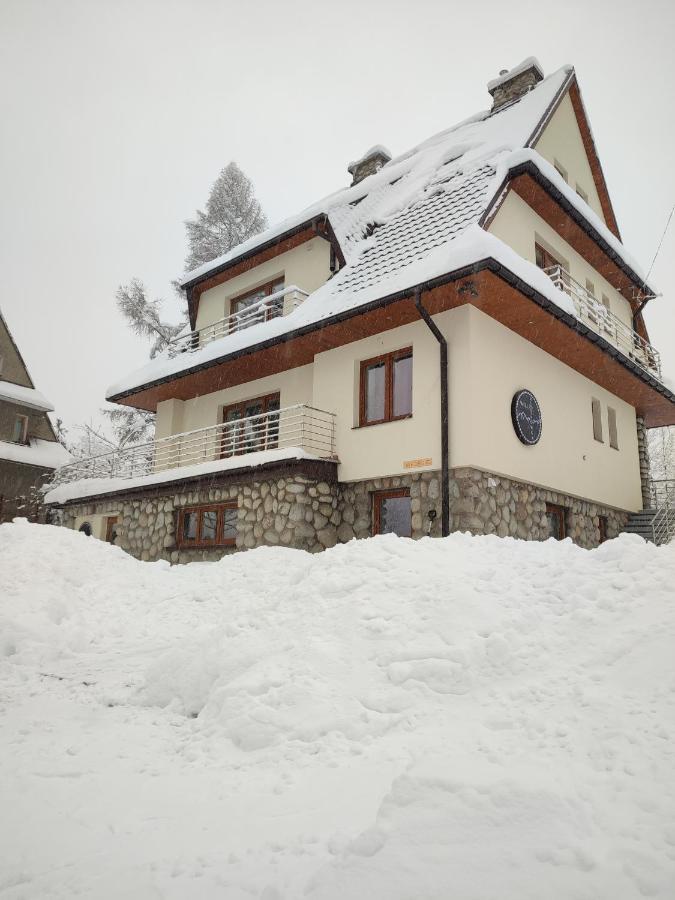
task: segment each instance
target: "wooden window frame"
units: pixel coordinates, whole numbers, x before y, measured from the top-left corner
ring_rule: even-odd
[[[592,421],[593,427],[593,436],[595,441],[602,443],[604,443],[602,423],[602,409],[601,402],[596,398],[591,398]]]
[[[243,422],[248,417],[242,416],[239,420],[235,420],[230,423],[226,422],[226,414],[232,410],[239,409],[245,412],[245,407],[251,404],[260,403],[262,407],[262,412],[258,415],[263,415],[280,410],[280,392],[277,392],[226,405],[221,408],[220,417],[220,423],[223,427],[223,438],[224,436],[224,426],[229,424],[233,426],[237,422]],[[236,448],[231,452],[226,452],[221,439],[219,451],[219,458],[227,458],[249,452],[255,452],[242,449]],[[276,437],[271,440],[269,435],[266,435],[264,450],[278,448],[279,434],[279,429],[277,425]],[[275,401],[278,405],[277,410],[269,410],[270,401]],[[243,435],[240,442],[244,449],[246,440]]]
[[[359,428],[412,418],[412,412],[401,415],[393,415],[394,391],[394,362],[408,357],[413,358],[413,346],[404,348],[361,361],[359,373]],[[367,380],[366,375],[367,369],[379,363],[384,363],[385,373],[384,418],[376,420],[366,420]]]
[[[398,489],[384,490],[373,492],[372,497],[373,525],[373,535],[377,535],[381,534],[381,502],[385,499],[392,499],[405,497],[410,499],[410,492],[409,488],[400,488]],[[412,522],[411,524],[411,535],[412,533]]]
[[[599,533],[599,544],[601,544],[608,540],[608,517],[604,515],[599,515],[598,518],[599,523],[598,527]]]
[[[539,241],[535,239],[535,264],[542,270],[555,266],[559,267],[563,270],[567,271],[567,267],[562,259],[556,257],[553,252],[552,252],[542,245]],[[538,258],[539,254],[543,257],[542,262],[545,264],[541,266]]]
[[[283,280],[285,288],[285,274],[279,277],[271,280],[255,288],[249,289],[241,293],[234,296],[229,299],[230,307],[230,315],[233,315],[244,310],[236,310],[235,305],[248,298],[263,291],[265,296],[269,296],[276,292],[273,287]],[[269,311],[267,309],[265,318],[267,321]]]
[[[608,420],[609,447],[619,451],[618,436],[618,426],[616,410],[614,408],[607,406]]]
[[[108,516],[106,519],[106,530],[105,541],[108,543],[114,544],[114,541],[112,540],[114,527],[118,524],[119,520],[119,516],[115,515],[116,516]]]
[[[24,414],[17,413],[14,417],[14,427],[16,427],[17,422],[22,421],[20,439],[15,441],[13,437],[11,442],[24,445],[28,443],[29,416]]]
[[[567,535],[567,508],[559,504],[550,503],[546,502],[546,513],[554,512],[559,514],[560,528],[557,540],[563,540]]]
[[[178,512],[176,526],[176,547],[180,549],[202,549],[235,546],[237,537],[227,538],[223,537],[224,527],[224,514],[226,510],[238,510],[237,500],[225,503],[215,504],[207,504],[182,508]],[[203,513],[215,511],[217,515],[216,526],[216,534],[214,540],[203,540],[201,536]],[[188,540],[183,537],[184,525],[186,514],[197,513],[197,528],[195,540]]]

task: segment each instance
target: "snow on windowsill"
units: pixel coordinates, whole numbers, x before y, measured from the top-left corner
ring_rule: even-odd
[[[0,459],[32,466],[56,469],[73,461],[69,452],[58,442],[32,438],[29,444],[23,444],[0,441]]]
[[[40,392],[36,389],[1,380],[0,381],[0,399],[12,403],[40,411],[47,412],[54,411],[54,407],[48,399]]]

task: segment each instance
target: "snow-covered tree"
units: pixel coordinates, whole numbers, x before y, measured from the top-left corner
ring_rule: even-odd
[[[650,472],[652,479],[657,480],[675,479],[675,428],[671,426],[649,429],[648,434],[648,440],[650,464]]]
[[[175,325],[161,320],[160,311],[163,301],[159,299],[153,300],[148,299],[143,281],[134,277],[127,285],[120,285],[116,294],[117,306],[128,322],[134,333],[151,341],[150,357],[153,358],[165,349],[169,342],[183,330],[187,323],[187,316]]]
[[[252,183],[235,162],[230,162],[220,173],[212,188],[204,211],[197,209],[195,218],[185,222],[189,246],[189,251],[185,261],[185,271],[188,272],[223,254],[267,227],[267,220],[259,202],[255,196]]]

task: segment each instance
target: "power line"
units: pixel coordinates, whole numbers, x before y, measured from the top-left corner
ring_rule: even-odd
[[[665,238],[666,233],[675,212],[675,204],[670,212],[668,219],[659,243],[655,254],[653,258],[650,266],[645,280],[648,280]]]

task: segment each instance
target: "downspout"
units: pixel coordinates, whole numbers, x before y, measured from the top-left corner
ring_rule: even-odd
[[[448,536],[450,531],[450,495],[449,472],[449,410],[448,387],[448,362],[447,341],[422,303],[420,287],[417,287],[414,293],[415,304],[420,315],[439,343],[440,355],[440,394],[441,450],[441,497],[442,501],[441,522],[441,533],[443,537]]]

